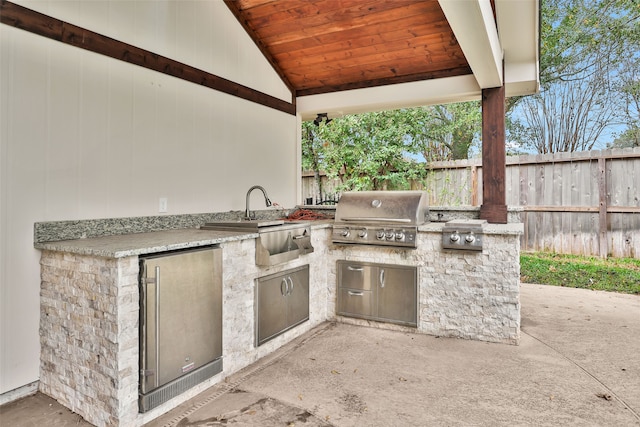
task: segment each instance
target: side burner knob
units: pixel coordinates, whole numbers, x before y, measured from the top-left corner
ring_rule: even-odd
[[[350,230],[347,228],[345,228],[345,229],[341,231],[341,236],[344,237],[348,237],[350,234]]]
[[[454,233],[450,235],[450,241],[453,242],[458,242],[460,239],[460,235],[458,233]]]
[[[471,233],[465,236],[465,241],[468,243],[473,243],[475,240],[475,236]]]

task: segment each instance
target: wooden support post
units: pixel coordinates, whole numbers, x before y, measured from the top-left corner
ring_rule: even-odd
[[[505,189],[506,173],[505,124],[505,87],[482,89],[482,154],[483,188],[483,202],[480,209],[480,218],[492,223],[507,223],[506,188]]]

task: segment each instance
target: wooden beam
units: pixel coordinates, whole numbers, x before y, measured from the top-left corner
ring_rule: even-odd
[[[0,22],[7,25],[86,50],[149,69],[240,98],[293,115],[297,114],[295,103],[288,102],[256,90],[177,61],[114,39],[51,17],[5,0],[1,0],[0,7]]]
[[[505,87],[482,89],[482,158],[483,180],[483,201],[480,212],[480,218],[492,223],[507,223],[506,189],[505,185],[506,179],[505,121]]]
[[[305,96],[359,89],[363,89],[373,87],[428,80],[469,75],[472,73],[469,66],[462,67],[439,71],[429,72],[419,74],[375,79],[360,81],[338,85],[326,85],[318,87],[306,89],[300,89],[296,91],[296,96],[300,97]]]
[[[602,206],[559,206],[539,205],[537,206],[522,206],[522,209],[526,212],[572,212],[595,213],[602,213]],[[640,213],[640,207],[628,206],[606,206],[606,213]]]

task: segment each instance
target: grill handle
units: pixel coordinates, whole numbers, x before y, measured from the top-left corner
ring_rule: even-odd
[[[340,220],[345,221],[372,222],[376,222],[397,223],[412,223],[412,220],[407,218],[387,218],[365,217],[345,217]]]

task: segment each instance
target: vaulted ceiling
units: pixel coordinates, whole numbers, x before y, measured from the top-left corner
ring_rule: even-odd
[[[299,113],[307,120],[322,112],[338,115],[358,112],[479,99],[482,89],[505,85],[507,96],[531,94],[538,91],[539,0],[224,0],[228,7],[291,91]]]
[[[437,0],[233,0],[226,3],[290,88],[299,96],[467,74],[472,73],[464,54]]]

